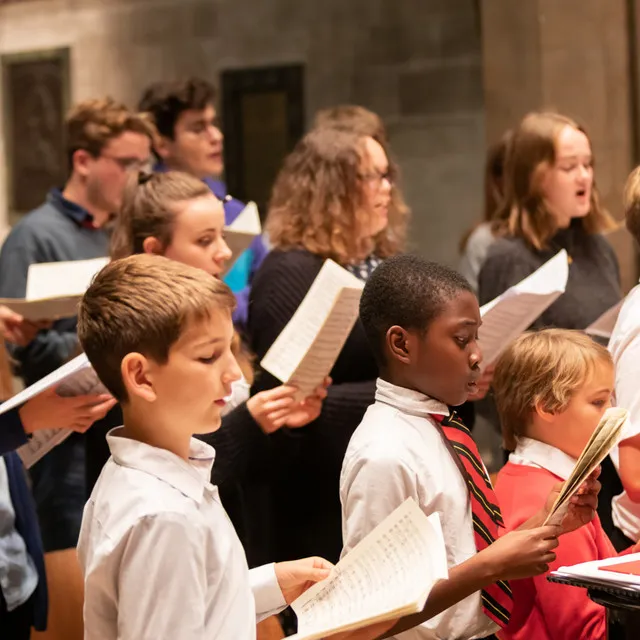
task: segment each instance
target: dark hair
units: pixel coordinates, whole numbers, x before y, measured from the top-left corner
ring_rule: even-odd
[[[451,268],[424,259],[414,255],[403,254],[386,259],[372,274],[365,285],[360,304],[360,318],[377,362],[381,367],[385,362],[385,337],[389,328],[395,325],[408,329],[425,331],[433,320],[439,315],[445,302],[450,300],[463,291],[474,292],[464,277]]]
[[[173,140],[175,133],[175,127],[180,115],[186,110],[201,110],[215,103],[216,95],[216,89],[211,83],[199,78],[190,78],[186,80],[154,83],[145,90],[139,104],[139,110],[150,114],[159,134]]]

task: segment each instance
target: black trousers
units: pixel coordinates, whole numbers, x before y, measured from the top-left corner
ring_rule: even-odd
[[[4,640],[29,640],[30,638],[33,616],[33,594],[26,602],[10,612],[7,611],[5,599],[0,588],[0,637]]]

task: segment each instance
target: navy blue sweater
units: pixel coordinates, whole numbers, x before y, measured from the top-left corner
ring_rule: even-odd
[[[32,625],[40,632],[46,629],[48,602],[47,587],[42,543],[39,531],[35,505],[25,478],[25,473],[19,456],[12,452],[27,440],[17,408],[0,416],[0,454],[4,459],[7,471],[11,499],[15,514],[15,528],[25,542],[26,548],[34,563],[38,574],[38,584],[34,593],[34,608]]]

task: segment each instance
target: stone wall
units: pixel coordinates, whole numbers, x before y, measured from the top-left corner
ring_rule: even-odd
[[[309,122],[317,109],[342,102],[358,102],[379,112],[388,123],[392,145],[403,171],[405,189],[414,213],[411,236],[415,248],[431,258],[455,263],[458,238],[479,213],[484,134],[481,60],[477,2],[469,0],[328,0],[322,3],[303,0],[23,0],[0,7],[0,54],[65,46],[71,47],[71,81],[73,101],[106,93],[134,105],[143,86],[151,81],[196,73],[217,82],[220,70],[286,63],[306,64],[306,103]],[[0,163],[0,227],[7,225],[4,166]],[[0,158],[4,154],[0,135]]]

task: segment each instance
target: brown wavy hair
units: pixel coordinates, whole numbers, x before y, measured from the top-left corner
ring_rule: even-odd
[[[349,131],[358,135],[371,137],[383,147],[389,162],[389,175],[392,181],[391,189],[390,214],[394,219],[404,221],[404,228],[400,237],[403,247],[406,239],[404,231],[410,216],[410,209],[407,204],[402,193],[400,168],[390,152],[387,130],[382,119],[375,112],[358,105],[341,105],[322,110],[317,113],[314,120],[314,128],[331,128],[344,131]]]
[[[271,242],[278,249],[303,248],[324,258],[330,258],[343,265],[356,261],[373,253],[382,258],[399,253],[403,249],[406,230],[406,212],[400,211],[390,201],[388,226],[374,238],[362,241],[362,231],[369,223],[369,214],[363,211],[364,199],[361,175],[363,159],[366,155],[365,136],[329,127],[321,127],[310,132],[300,141],[286,159],[274,185],[267,218],[267,228]]]
[[[493,230],[496,235],[510,235],[523,238],[533,248],[540,250],[546,247],[548,242],[558,230],[555,217],[546,207],[541,187],[544,176],[555,164],[557,141],[562,131],[567,125],[589,136],[583,127],[571,118],[552,112],[534,112],[526,115],[514,132],[505,168],[504,187],[504,199],[493,223]],[[592,234],[616,228],[616,223],[600,203],[599,195],[594,181],[591,194],[590,213],[579,221],[586,232]]]

